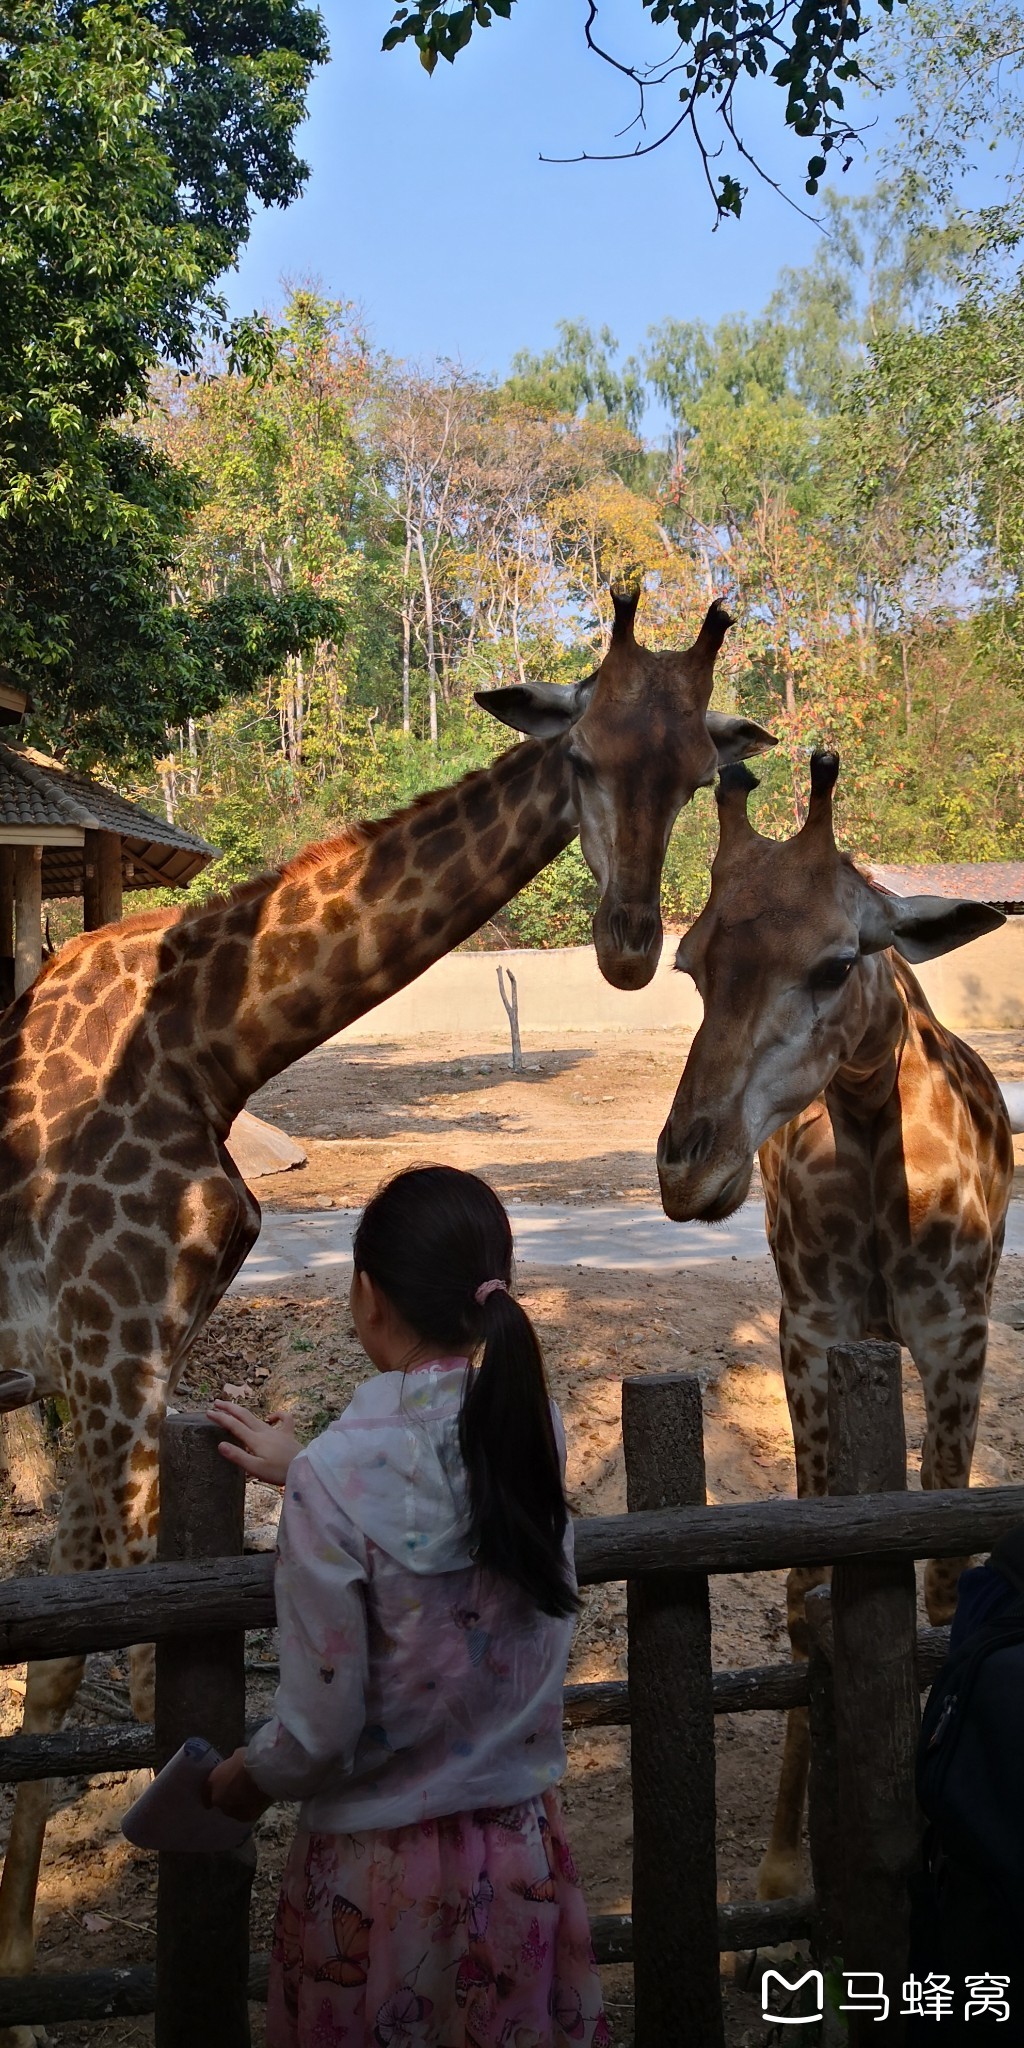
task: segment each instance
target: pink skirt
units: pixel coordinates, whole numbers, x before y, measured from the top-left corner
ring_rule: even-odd
[[[275,1925],[266,2034],[268,2048],[570,2048],[610,2048],[580,1879],[568,1846],[557,1792],[515,1807],[466,1813],[394,1830],[355,1835],[297,1834],[286,1867]]]

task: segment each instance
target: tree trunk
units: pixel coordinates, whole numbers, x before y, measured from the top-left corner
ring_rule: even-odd
[[[173,755],[169,755],[166,760],[158,764],[158,773],[160,777],[167,822],[173,825],[176,820],[176,788]]]
[[[416,530],[416,543],[424,601],[425,645],[428,671],[430,738],[432,746],[437,746],[438,736],[437,709],[437,673],[433,595],[421,528]]]
[[[410,602],[405,600],[402,609],[402,732],[407,735],[411,732],[411,658],[412,619]]]

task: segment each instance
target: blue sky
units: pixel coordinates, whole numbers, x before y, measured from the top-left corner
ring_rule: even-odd
[[[301,144],[312,170],[304,197],[285,212],[262,214],[226,290],[235,313],[271,306],[280,300],[282,280],[317,279],[330,295],[358,303],[377,347],[424,363],[447,355],[484,374],[503,370],[515,349],[549,346],[560,316],[609,325],[627,351],[640,345],[648,327],[666,317],[715,319],[727,311],[758,309],[783,265],[808,261],[818,232],[768,189],[752,181],[742,220],[713,230],[713,214],[694,148],[682,137],[640,163],[546,165],[538,157],[604,149],[635,110],[630,86],[584,49],[585,0],[518,0],[510,23],[497,21],[449,66],[442,62],[428,79],[411,47],[384,56],[379,45],[392,13],[390,0],[322,0],[333,58],[314,83]],[[806,147],[782,131],[783,94],[770,85],[755,89],[746,138],[790,191],[801,197]],[[638,0],[603,0],[600,27],[619,51],[635,53],[642,30]],[[870,167],[857,162],[848,182],[853,190],[870,184]]]

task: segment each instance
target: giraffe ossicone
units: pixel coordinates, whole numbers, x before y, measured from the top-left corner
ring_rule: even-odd
[[[977,1053],[937,1021],[908,963],[934,958],[1002,925],[1003,914],[983,904],[933,897],[898,898],[876,887],[836,848],[831,811],[839,759],[821,752],[812,758],[807,821],[793,838],[779,843],[757,834],[746,813],[755,778],[741,767],[723,772],[719,790],[720,837],[706,906],[680,944],[676,964],[693,975],[706,1006],[657,1149],[663,1207],[673,1219],[717,1221],[734,1211],[748,1193],[756,1153],[760,1163],[768,1236],[781,1290],[780,1343],[800,1496],[825,1492],[827,1481],[827,1352],[831,1345],[874,1337],[895,1339],[907,1347],[921,1378],[927,1416],[920,1478],[927,1489],[969,1484],[988,1337],[988,1314],[1012,1184],[1013,1148],[1008,1116],[996,1081]],[[806,1714],[790,1714],[775,1822],[760,1878],[763,1896],[783,1896],[798,1890],[802,1810],[808,1758]],[[925,1600],[933,1623],[950,1618],[962,1558],[928,1565]],[[805,1594],[825,1573],[799,1569],[788,1576],[789,1623],[794,1655],[806,1654]]]

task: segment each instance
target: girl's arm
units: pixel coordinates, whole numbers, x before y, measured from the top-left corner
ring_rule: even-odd
[[[252,1739],[244,1756],[248,1775],[267,1800],[311,1797],[327,1776],[349,1771],[364,1724],[368,1655],[364,1589],[368,1573],[365,1542],[321,1484],[304,1454],[291,1465],[279,1529],[275,1593],[279,1633],[281,1678],[275,1698],[273,1719]]]

